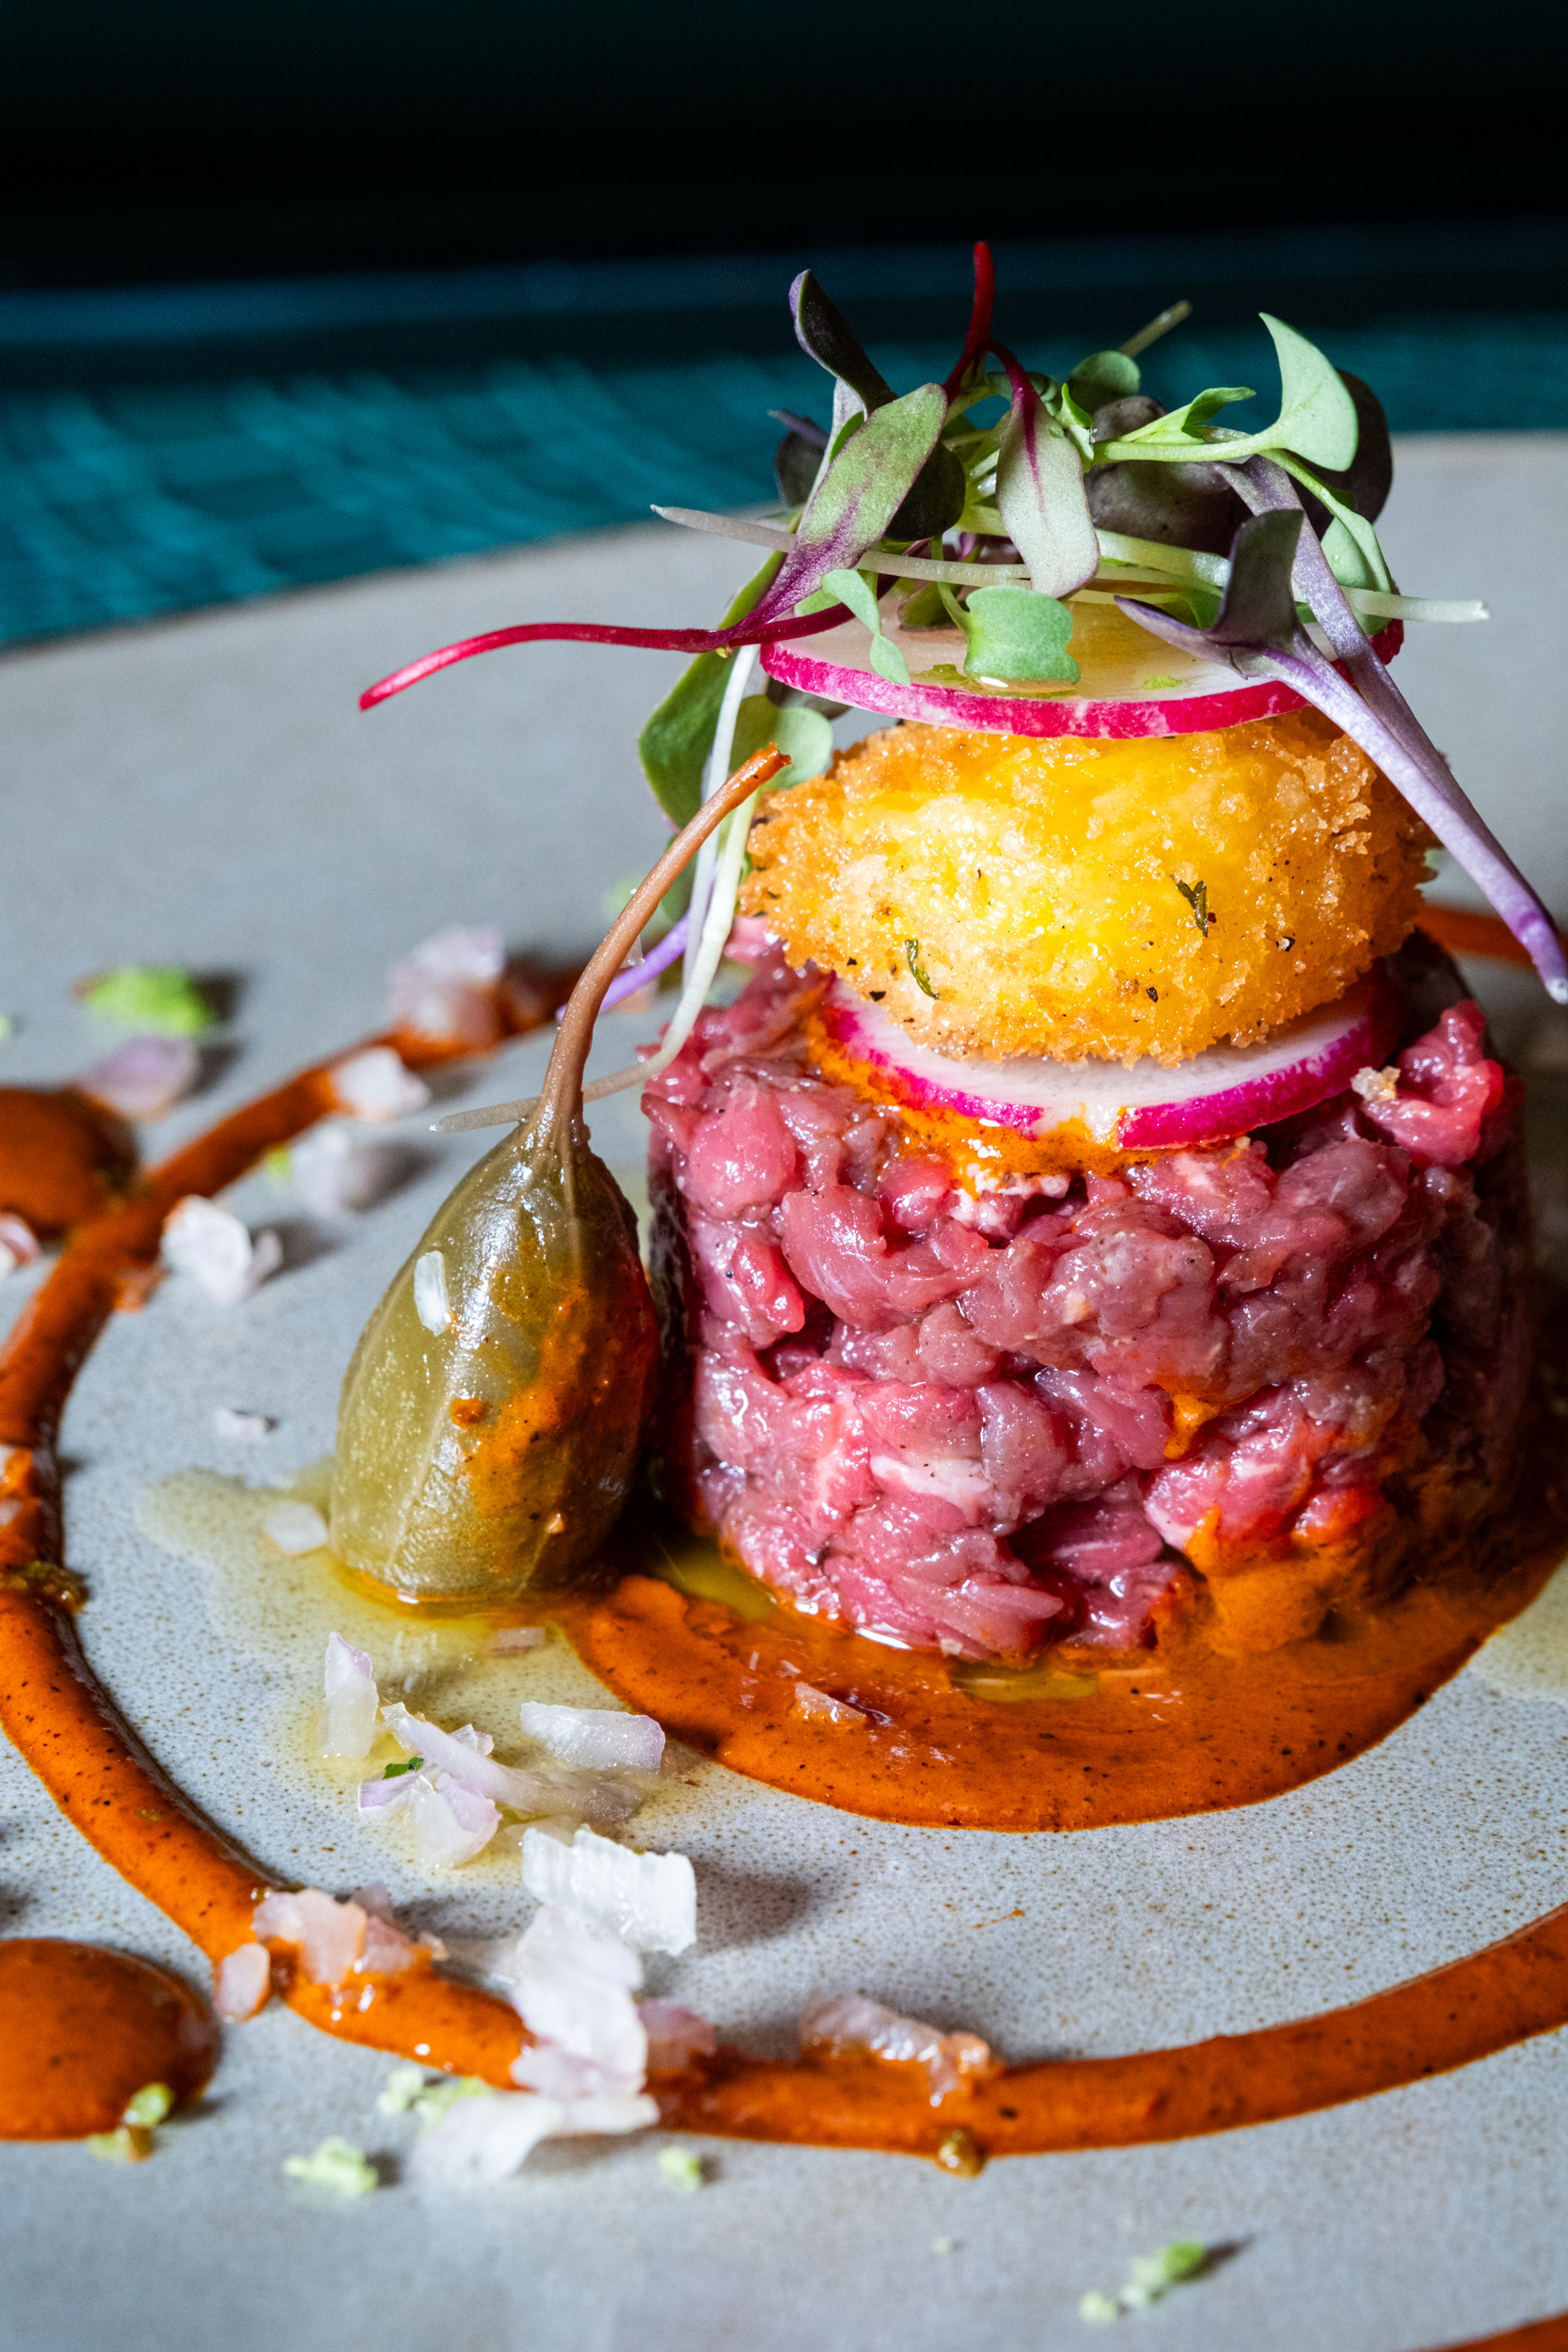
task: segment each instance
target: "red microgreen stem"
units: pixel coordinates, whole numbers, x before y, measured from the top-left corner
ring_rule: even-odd
[[[505,646],[540,642],[580,642],[697,655],[749,644],[760,645],[820,632],[850,618],[847,608],[837,604],[822,612],[776,620],[758,627],[744,621],[727,629],[659,629],[581,623],[547,622],[495,630],[444,646],[408,664],[366,690],[359,697],[359,708],[367,711],[448,666]]]
[[[950,401],[961,387],[974,361],[984,354],[990,341],[995,289],[995,267],[989,245],[980,240],[974,246],[974,292],[971,319],[964,347],[956,366],[945,380],[944,389]]]

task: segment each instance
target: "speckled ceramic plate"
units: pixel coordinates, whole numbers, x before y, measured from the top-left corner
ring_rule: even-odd
[[[672,2346],[998,2352],[1094,2342],[1079,2298],[1121,2285],[1132,2255],[1186,2236],[1229,2250],[1202,2280],[1119,2326],[1192,2352],[1423,2352],[1568,2309],[1561,2192],[1568,2088],[1561,2035],[1544,2034],[1447,2075],[1293,2121],[1163,2146],[996,2161],[974,2181],[894,2156],[721,2141],[697,2196],[672,2190],[646,2138],[546,2148],[506,2187],[457,2201],[397,2179],[408,2127],[375,2111],[388,2058],[335,2044],[277,2006],[229,2038],[208,2103],[135,2170],[97,2165],[75,2144],[0,2147],[5,2352],[116,2344],[124,2352],[354,2352],[389,2340],[597,2352]],[[648,864],[663,837],[630,746],[671,666],[661,658],[546,645],[445,676],[369,719],[355,713],[356,688],[432,644],[503,621],[563,614],[655,622],[717,610],[735,572],[733,551],[674,534],[640,533],[358,585],[15,657],[0,666],[6,763],[0,1008],[20,1019],[0,1080],[61,1080],[99,1043],[69,990],[89,969],[166,958],[231,980],[232,1017],[202,1093],[146,1140],[154,1153],[377,1021],[388,959],[442,923],[495,921],[515,945],[569,953],[598,933],[604,893]],[[1247,1810],[1148,1826],[1033,1837],[899,1828],[802,1804],[705,1763],[664,1784],[639,1834],[693,1855],[701,1891],[698,1947],[655,1976],[747,2048],[787,2051],[806,1994],[847,1985],[987,2037],[1008,2058],[1147,2050],[1323,2012],[1477,1950],[1568,1899],[1568,1599],[1556,1590],[1379,1748],[1296,1793]],[[80,1626],[91,1661],[163,1765],[219,1821],[278,1870],[341,1889],[385,1875],[404,1914],[454,1941],[517,1926],[529,1909],[509,1848],[436,1884],[419,1882],[307,1750],[327,1602],[304,1569],[263,1565],[229,1481],[280,1486],[328,1450],[341,1364],[382,1284],[475,1149],[414,1119],[402,1186],[364,1218],[321,1223],[261,1173],[235,1190],[234,1205],[283,1232],[286,1270],[245,1307],[225,1312],[168,1282],[141,1314],[115,1316],[79,1379],[65,1428],[69,1557],[92,1588]],[[1485,811],[1557,906],[1568,906],[1568,836],[1559,782],[1568,689],[1554,636],[1568,504],[1568,447],[1546,437],[1406,444],[1386,536],[1401,574],[1432,595],[1487,594],[1492,630],[1426,631],[1402,660],[1407,688]],[[0,1914],[6,1931],[114,1942],[206,1979],[193,1948],[92,1854],[9,1752],[0,1755]],[[1547,1248],[1560,1251],[1568,1029],[1518,975],[1473,967],[1532,1084]],[[589,1677],[557,1646],[466,1687],[436,1645],[386,1620],[367,1645],[437,1712],[586,1692]],[[389,2185],[348,2210],[311,2204],[278,2168],[332,2131],[386,2156]],[[530,1092],[546,1050],[537,1038],[444,1085],[475,1100]],[[598,1149],[621,1171],[640,1163],[639,1114],[624,1096],[595,1115]],[[259,1445],[216,1438],[216,1403],[277,1417]],[[625,1060],[638,1019],[612,1017],[596,1051],[602,1067]],[[8,1315],[34,1278],[15,1275],[0,1295]]]

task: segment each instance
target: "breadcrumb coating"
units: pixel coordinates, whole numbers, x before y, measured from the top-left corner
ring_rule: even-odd
[[[1362,751],[1315,710],[1307,708],[1219,732],[1127,739],[1021,737],[902,723],[838,755],[826,774],[765,799],[749,844],[752,866],[741,902],[781,940],[792,962],[834,970],[919,1038],[947,1052],[1180,1062],[1224,1040],[1245,1045],[1339,993],[1404,939],[1418,919],[1429,831]]]

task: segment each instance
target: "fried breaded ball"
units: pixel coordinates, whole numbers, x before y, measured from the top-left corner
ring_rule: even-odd
[[[1341,993],[1414,927],[1430,833],[1362,751],[1315,710],[1306,708],[1218,732],[1127,739],[1022,737],[902,723],[837,755],[827,774],[765,799],[751,837],[744,910],[763,917],[794,962],[830,968],[940,1051],[991,1057],[1022,1055],[1179,1062],[1223,1040],[1244,1045]]]

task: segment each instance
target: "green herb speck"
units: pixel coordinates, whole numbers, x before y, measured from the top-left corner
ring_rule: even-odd
[[[284,2158],[281,2169],[287,2178],[342,2198],[356,2200],[372,2192],[379,2186],[379,2175],[361,2152],[337,2135],[323,2140],[311,2155]]]
[[[1195,922],[1201,935],[1206,939],[1212,917],[1208,908],[1206,883],[1201,880],[1191,886],[1173,877],[1177,889],[1192,908]]]
[[[704,2185],[703,2159],[693,2153],[673,2148],[666,2148],[660,2152],[657,2161],[660,2175],[669,2185],[684,2193],[693,2193]]]
[[[214,1011],[191,974],[171,964],[121,967],[96,977],[82,987],[81,997],[90,1011],[137,1031],[171,1035],[198,1036],[214,1025]]]
[[[919,988],[928,998],[937,999],[938,993],[931,983],[923,966],[920,956],[920,942],[911,937],[904,942],[906,960],[911,973]]]

